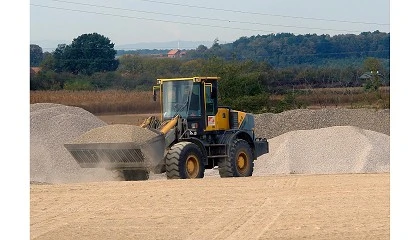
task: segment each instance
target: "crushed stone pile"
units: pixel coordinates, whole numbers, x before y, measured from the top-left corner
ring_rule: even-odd
[[[30,104],[30,182],[53,183],[80,182],[85,181],[90,181],[113,180],[113,175],[104,169],[82,169],[72,157],[70,153],[64,148],[64,143],[68,143],[88,130],[106,125],[107,124],[89,112],[77,107],[72,107],[59,104],[45,103]]]
[[[385,134],[359,128],[352,126],[337,126],[310,130],[298,130],[289,132],[268,140],[269,142],[270,152],[262,156],[255,161],[254,172],[253,176],[259,176],[281,174],[327,174],[350,173],[368,173],[389,172],[390,168],[390,137]]]
[[[88,131],[78,138],[76,138],[72,143],[110,143],[135,142],[140,144],[152,139],[159,134],[148,129],[137,126],[131,125],[115,124],[113,125],[109,125],[102,127],[95,128]]]
[[[288,132],[298,130],[306,130],[323,128],[335,126],[353,126],[385,134],[390,136],[390,113],[389,109],[380,110],[372,109],[353,109],[331,108],[327,108],[318,110],[302,109],[291,110],[276,114],[270,113],[259,114],[255,115],[255,133],[257,137],[263,137],[268,139],[273,138]]]
[[[389,110],[357,109],[328,109],[316,110],[298,109],[275,114],[270,113],[255,115],[256,137],[264,137],[268,139],[270,152],[260,157],[255,161],[254,176],[259,176],[281,174],[320,174],[382,172],[389,172],[390,161]],[[90,137],[101,141],[100,133],[106,143],[114,137],[113,133],[118,132],[119,138],[114,140],[142,142],[154,136],[154,132],[134,126],[120,125],[108,125],[104,122],[89,112],[81,108],[49,103],[39,103],[30,105],[30,180],[34,183],[56,183],[102,181],[116,180],[113,172],[103,169],[82,169],[64,147],[64,143],[79,142],[90,142]],[[219,176],[217,170],[211,169],[205,171],[205,176]],[[151,174],[149,179],[166,179],[165,174]],[[108,132],[106,137],[103,131],[95,132],[105,126]],[[84,135],[85,139],[80,137],[83,133],[91,133]],[[121,140],[121,136],[126,136]]]

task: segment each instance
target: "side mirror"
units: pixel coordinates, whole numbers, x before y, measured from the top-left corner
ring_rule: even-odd
[[[153,89],[153,101],[157,101],[157,95],[156,91],[158,87],[159,86],[154,86]]]

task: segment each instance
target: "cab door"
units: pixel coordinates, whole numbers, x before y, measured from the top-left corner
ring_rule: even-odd
[[[216,82],[212,83],[205,83],[204,87],[205,105],[205,109],[206,127],[205,131],[225,130],[229,129],[229,108],[218,108],[217,101],[217,90]]]

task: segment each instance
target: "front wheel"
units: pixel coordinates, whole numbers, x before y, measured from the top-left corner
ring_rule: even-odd
[[[252,176],[254,165],[254,161],[251,148],[248,143],[244,140],[240,139],[235,139],[232,144],[229,150],[229,156],[219,161],[219,175],[222,177],[245,177]]]
[[[198,178],[204,178],[204,173],[203,154],[200,148],[195,144],[191,142],[179,142],[172,146],[169,150],[166,156],[165,163],[166,161],[166,174],[168,179],[175,179]]]

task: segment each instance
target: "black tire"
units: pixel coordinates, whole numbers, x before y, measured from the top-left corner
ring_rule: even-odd
[[[122,172],[125,181],[131,181],[148,180],[149,178],[149,172],[145,170],[123,170]]]
[[[249,145],[245,140],[239,139],[235,139],[232,144],[229,150],[229,156],[224,159],[219,161],[219,174],[222,178],[227,177],[245,177],[252,176],[254,165],[254,161],[252,153],[252,150]]]
[[[189,142],[179,142],[172,146],[169,150],[165,158],[167,179],[176,179],[199,178],[204,178],[204,173],[203,154],[200,148],[196,144]]]

